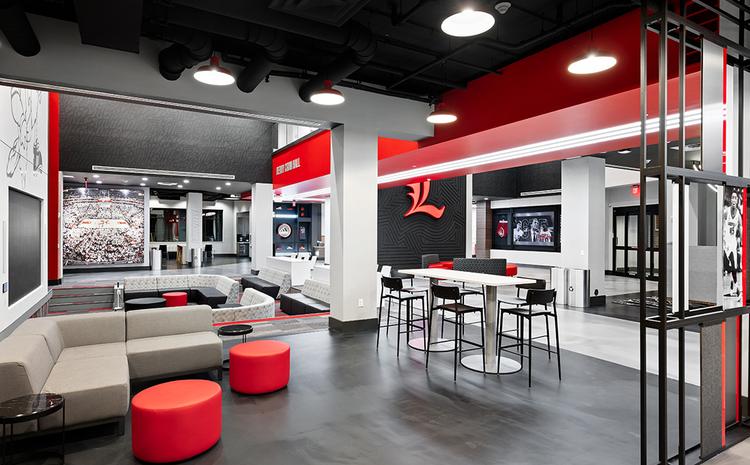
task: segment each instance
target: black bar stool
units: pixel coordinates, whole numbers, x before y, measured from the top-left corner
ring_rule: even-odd
[[[522,365],[524,357],[529,360],[528,369],[528,384],[531,388],[531,373],[532,349],[547,351],[549,361],[553,353],[557,356],[558,377],[561,381],[560,344],[556,304],[556,290],[552,289],[547,290],[529,289],[526,295],[524,306],[500,308],[499,313],[499,327],[497,344],[499,361],[503,351],[509,352],[520,356]],[[503,332],[503,318],[506,314],[515,315],[520,321],[520,335],[517,330]],[[532,318],[544,316],[546,325],[546,334],[534,337],[532,329]],[[556,350],[551,350],[549,323],[549,317],[554,319],[556,342]],[[547,342],[546,347],[533,344],[534,339],[546,338]],[[524,341],[524,323],[528,319],[529,333],[529,339]],[[513,343],[503,346],[501,341],[504,337],[513,340]],[[524,350],[525,343],[528,347],[528,355]],[[508,334],[516,331],[516,335]]]
[[[537,289],[542,290],[546,289],[546,280],[538,278],[518,277],[520,278],[534,280],[534,283],[522,284],[518,284],[515,286],[516,290],[516,296],[504,295],[498,296],[498,308],[500,308],[504,305],[510,305],[518,307],[521,306],[526,305],[526,298],[521,296],[521,291],[524,290]],[[518,337],[519,336],[520,326],[520,317],[516,316],[516,327],[514,331]]]
[[[454,314],[454,321],[448,320],[454,323],[454,381],[456,380],[458,359],[464,351],[463,346],[463,342],[474,347],[466,350],[482,350],[483,366],[485,361],[484,352],[484,308],[469,306],[461,303],[461,297],[460,288],[455,286],[432,285],[431,287],[433,296],[431,309],[428,313],[428,317],[427,326],[429,327],[433,309]],[[464,339],[464,316],[469,313],[480,312],[480,322],[481,344],[468,340]],[[439,343],[430,341],[429,330],[427,332],[426,370],[429,363],[429,349],[431,344]],[[436,299],[441,299],[443,304],[435,306]],[[453,303],[445,303],[448,301]]]
[[[378,314],[378,332],[376,340],[376,349],[379,345],[380,331],[385,326],[387,335],[390,326],[397,326],[397,356],[400,356],[400,344],[401,334],[407,334],[407,343],[408,341],[408,336],[415,328],[423,330],[425,339],[427,339],[427,326],[423,315],[419,318],[416,321],[422,320],[422,326],[415,325],[415,319],[413,317],[413,301],[420,301],[424,310],[425,306],[425,297],[418,294],[415,288],[413,293],[411,288],[405,288],[403,284],[403,278],[390,277],[384,276],[381,279],[381,291],[380,304]],[[394,299],[398,302],[398,313],[396,324],[391,324],[391,303]],[[383,299],[388,299],[387,320],[385,325],[382,324]],[[406,318],[402,318],[401,308],[404,301],[406,304]],[[405,332],[401,330],[401,325],[404,321],[406,328]]]

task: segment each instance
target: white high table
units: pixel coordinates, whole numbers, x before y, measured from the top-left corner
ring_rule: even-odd
[[[270,268],[291,274],[291,282],[292,286],[302,286],[307,278],[309,280],[311,273],[311,261],[304,259],[300,259],[284,256],[268,256],[266,259],[266,265]]]
[[[500,287],[535,283],[530,279],[504,276],[435,268],[426,269],[403,269],[399,272],[423,278],[429,278],[431,285],[439,280],[446,280],[483,286],[485,293],[484,360],[486,365],[482,366],[482,354],[467,355],[461,359],[461,364],[467,368],[476,371],[493,374],[507,374],[516,372],[521,369],[520,363],[507,357],[500,357],[499,364],[495,344],[498,327],[497,315],[498,299],[498,291]],[[431,314],[430,339],[433,343],[430,348],[431,352],[453,351],[454,344],[452,340],[439,338],[440,323]],[[424,350],[426,343],[423,337],[409,340],[409,345],[415,349]],[[433,298],[430,285],[428,289],[428,304],[429,308]]]

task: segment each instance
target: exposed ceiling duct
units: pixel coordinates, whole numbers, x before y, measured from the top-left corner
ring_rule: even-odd
[[[19,0],[0,0],[0,31],[2,31],[11,47],[20,55],[29,57],[38,54],[40,50],[40,45],[37,37]]]
[[[182,28],[167,28],[163,34],[165,39],[173,43],[172,45],[162,50],[159,54],[159,71],[164,78],[170,80],[177,80],[181,75],[184,70],[209,59],[213,51],[211,39],[204,33],[190,31]]]
[[[173,3],[258,25],[264,26],[349,48],[349,51],[337,58],[331,64],[301,86],[299,94],[304,101],[309,102],[311,93],[323,87],[323,81],[330,80],[335,84],[359,69],[374,57],[376,46],[376,41],[371,32],[357,23],[351,22],[341,28],[270,10],[261,2],[238,0],[219,2],[204,2],[200,0],[173,0]]]

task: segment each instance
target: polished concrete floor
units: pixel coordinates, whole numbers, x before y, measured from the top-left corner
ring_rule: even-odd
[[[558,382],[555,362],[549,363],[541,356],[535,361],[533,388],[527,388],[525,373],[501,377],[487,376],[459,368],[458,382],[453,383],[451,354],[432,355],[429,371],[425,371],[423,353],[402,347],[401,358],[396,357],[394,333],[381,340],[381,348],[375,351],[375,334],[333,335],[325,331],[281,338],[292,345],[291,381],[287,389],[269,395],[249,397],[231,393],[226,375],[222,383],[224,396],[222,439],[214,448],[189,462],[196,465],[231,464],[298,465],[315,464],[346,464],[433,465],[438,463],[532,465],[552,464],[631,465],[638,461],[638,371],[623,366],[563,350],[563,381]],[[67,465],[137,464],[131,453],[128,423],[125,436],[111,436],[69,443]],[[689,414],[693,420],[698,410],[695,388],[690,386]],[[689,430],[690,441],[697,441],[697,431]]]

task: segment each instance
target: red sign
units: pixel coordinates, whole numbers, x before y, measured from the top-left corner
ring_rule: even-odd
[[[506,220],[499,220],[496,231],[497,236],[501,238],[504,238],[508,236],[508,221]]]
[[[640,195],[640,184],[634,184],[632,185],[631,186],[631,194],[634,196],[639,197]]]
[[[437,207],[433,205],[426,205],[425,203],[429,195],[430,187],[430,180],[421,182],[408,184],[407,187],[412,191],[407,194],[412,200],[411,208],[404,214],[404,218],[417,213],[424,213],[436,219],[442,218],[445,210],[445,206]]]

